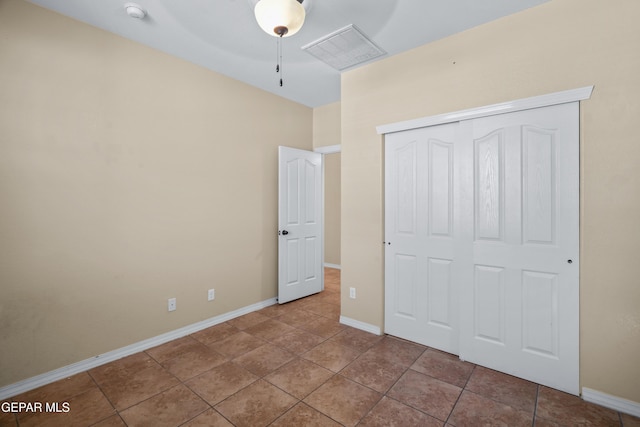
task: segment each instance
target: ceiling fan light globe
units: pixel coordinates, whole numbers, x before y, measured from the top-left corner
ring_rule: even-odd
[[[302,28],[305,18],[305,8],[296,0],[259,0],[255,7],[254,11],[256,19],[259,25],[266,33],[276,37],[288,37],[294,35]],[[287,31],[283,34],[282,27],[286,28]]]

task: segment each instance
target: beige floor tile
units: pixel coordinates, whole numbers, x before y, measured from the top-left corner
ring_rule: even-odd
[[[567,427],[563,425],[552,421],[543,419],[544,418],[535,417],[534,426],[535,427]]]
[[[276,318],[280,316],[289,312],[291,308],[284,304],[274,304],[259,311],[260,314],[273,318]]]
[[[325,338],[315,335],[305,331],[295,330],[273,340],[272,343],[275,345],[280,346],[297,355],[305,353],[325,341]]]
[[[376,344],[381,341],[384,337],[350,327],[347,327],[346,329],[329,339],[330,340],[353,348],[362,353],[366,351]]]
[[[303,400],[306,396],[328,380],[334,374],[331,371],[304,359],[297,358],[265,377],[266,380],[295,397]]]
[[[534,413],[538,389],[537,384],[480,366],[476,366],[466,386],[466,390],[470,391],[482,396],[527,412]]]
[[[318,296],[317,300],[324,303],[332,304],[338,306],[340,305],[340,300],[341,296],[339,290],[333,290],[325,288],[325,290],[320,294]]]
[[[395,399],[407,405],[422,411],[442,421],[446,421],[449,416],[461,393],[462,389],[450,384],[409,369],[388,392],[387,396]]]
[[[179,356],[203,345],[203,344],[196,340],[190,336],[186,336],[178,339],[176,339],[161,345],[147,350],[145,352],[159,363],[161,363]]]
[[[294,358],[293,354],[272,344],[266,344],[244,354],[232,360],[252,373],[260,377],[265,376]]]
[[[305,324],[318,319],[322,317],[318,315],[305,310],[297,309],[293,308],[284,314],[280,315],[277,319],[278,320],[294,327],[299,327]]]
[[[47,401],[43,402],[43,412],[38,412],[22,413],[18,415],[19,424],[21,427],[42,426],[51,426],[78,427],[91,425],[106,419],[115,414],[115,410],[111,404],[97,387],[95,387],[74,396],[64,401]],[[46,412],[45,403],[53,404],[57,403],[57,412]],[[64,403],[68,404],[68,412],[64,412],[67,408]]]
[[[461,361],[458,356],[432,349],[427,349],[414,363],[410,368],[414,370],[454,385],[463,388],[467,382],[474,368],[473,364]]]
[[[308,352],[303,354],[301,357],[317,364],[334,372],[338,372],[358,357],[362,353],[352,348],[334,341],[328,340],[317,346]]]
[[[239,427],[258,427],[268,425],[283,414],[297,403],[297,399],[269,383],[263,380],[259,380],[216,405],[215,409],[219,412],[233,424]]]
[[[118,411],[123,410],[178,384],[179,380],[163,368],[154,360],[145,353],[138,353],[131,356],[91,370],[90,373],[105,395]]]
[[[212,343],[209,347],[226,357],[233,358],[248,352],[266,344],[267,342],[245,332],[241,331],[222,340]]]
[[[442,421],[436,419],[427,415],[422,412],[387,397],[383,397],[381,401],[362,420],[357,427],[405,427],[409,426],[432,427],[442,427]]]
[[[243,330],[269,319],[269,317],[262,314],[258,312],[252,312],[247,314],[233,319],[228,321],[227,323],[241,330]]]
[[[621,415],[621,419],[624,427],[640,427],[640,417],[634,417],[634,416],[622,413]]]
[[[302,310],[304,310],[304,306],[310,303],[311,302],[310,297],[306,297],[304,298],[303,298],[288,302],[282,305],[291,309]]]
[[[159,364],[145,352],[140,352],[94,368],[87,372],[99,386],[108,382],[121,381],[125,380],[132,375],[147,368],[159,366]]]
[[[202,413],[210,407],[199,397],[185,386],[181,384],[127,409],[119,413],[128,426],[151,427],[172,427],[180,425]]]
[[[275,319],[269,319],[265,321],[244,330],[246,332],[259,338],[267,341],[271,341],[276,338],[290,332],[294,331],[296,329],[294,327]]]
[[[407,367],[398,364],[372,353],[367,352],[343,369],[340,373],[343,376],[382,393],[387,392],[392,385],[394,385],[407,369]]]
[[[363,417],[375,406],[382,396],[381,394],[341,376],[337,375],[330,379],[319,388],[304,399],[305,403],[342,424],[348,427],[355,426],[359,420]]]
[[[113,415],[98,423],[91,426],[92,427],[127,427],[123,420],[122,419],[119,415]]]
[[[232,362],[228,362],[200,375],[186,382],[185,385],[201,397],[211,405],[214,405],[225,399],[256,381],[259,377],[251,373],[245,369]]]
[[[187,351],[173,358],[163,362],[161,365],[183,382],[228,361],[228,358],[201,343],[196,341],[197,345],[191,348]]]
[[[455,407],[448,422],[453,425],[459,427],[470,427],[488,425],[499,427],[528,427],[532,425],[533,419],[533,413],[517,409],[511,406],[500,403],[495,401],[464,390],[458,402]]]
[[[299,327],[306,331],[327,339],[341,332],[347,328],[346,326],[339,323],[337,319],[331,319],[320,316],[319,318],[310,322],[304,324]]]
[[[209,345],[234,335],[240,331],[239,329],[226,322],[205,329],[194,333],[195,334],[190,335],[195,339],[201,342],[206,345]]]
[[[190,421],[182,425],[181,427],[233,427],[233,425],[214,409],[211,408],[194,418]]]
[[[274,422],[270,427],[340,427],[341,425],[325,415],[303,403],[299,403],[288,411]]]
[[[84,392],[96,387],[96,383],[86,371],[72,376],[18,395],[12,398],[13,401],[32,402],[58,402],[66,400],[76,395]]]
[[[339,320],[340,314],[340,307],[339,305],[327,303],[320,300],[320,295],[318,295],[315,301],[305,306],[305,310],[318,315],[324,317],[336,320]]]
[[[620,426],[620,418],[618,413],[610,409],[586,402],[579,397],[575,396],[543,386],[539,387],[536,413],[536,417],[556,422],[565,425],[577,426],[578,425],[607,427],[608,426]]]
[[[413,364],[416,360],[426,349],[424,346],[389,336],[385,336],[382,340],[366,352],[372,356],[378,357],[396,364],[407,368]]]
[[[12,412],[11,413],[9,409],[5,411],[0,411],[0,427],[17,427],[17,417],[16,413]],[[0,405],[11,404],[11,398],[6,400],[1,400]]]

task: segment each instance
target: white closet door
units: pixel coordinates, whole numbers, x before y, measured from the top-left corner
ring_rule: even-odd
[[[460,124],[463,143],[461,147],[463,162],[457,165],[474,173],[464,175],[463,187],[472,189],[462,201],[462,227],[472,235],[468,250],[456,254],[464,271],[459,295],[461,319],[460,328],[460,355],[462,359],[575,394],[579,393],[579,222],[579,149],[578,102],[471,120]]]
[[[459,355],[462,359],[575,394],[579,392],[579,125],[578,106],[577,102],[388,134],[385,139],[385,332]]]
[[[387,135],[385,142],[385,284],[385,332],[394,335],[453,353],[458,353],[458,304],[455,287],[457,270],[454,258],[455,234],[454,218],[455,214],[454,186],[456,180],[454,169],[456,124],[448,124]]]

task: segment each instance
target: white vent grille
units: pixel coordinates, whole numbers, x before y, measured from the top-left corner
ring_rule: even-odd
[[[349,25],[300,48],[334,68],[341,71],[354,66],[386,54],[386,52],[381,49],[365,36],[358,28],[353,25]]]

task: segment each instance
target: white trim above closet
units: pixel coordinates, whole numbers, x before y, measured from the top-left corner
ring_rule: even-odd
[[[377,126],[376,129],[378,134],[386,134],[419,128],[477,118],[536,108],[589,99],[591,96],[594,86],[587,86],[585,87],[532,97],[501,103],[431,116],[395,123]]]

